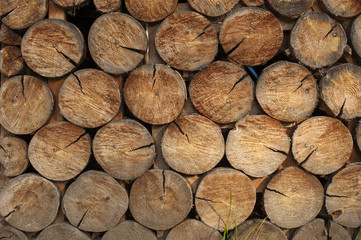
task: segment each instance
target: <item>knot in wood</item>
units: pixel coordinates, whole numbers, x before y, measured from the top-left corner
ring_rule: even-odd
[[[53,48],[56,48],[57,46],[57,44],[55,42],[53,45]]]

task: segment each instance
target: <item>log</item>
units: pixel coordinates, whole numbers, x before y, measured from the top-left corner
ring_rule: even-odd
[[[301,0],[303,1],[297,0],[267,0],[265,1],[268,7],[277,14],[283,17],[291,19],[296,19],[306,12],[306,11],[314,5],[314,0]]]
[[[148,39],[145,31],[143,27],[139,22],[129,15],[117,12],[111,12],[103,15],[96,19],[89,30],[88,41],[89,52],[90,52],[92,58],[98,66],[108,73],[117,74],[121,74],[133,70],[143,59],[147,49]]]
[[[131,72],[125,83],[123,92],[125,103],[134,116],[147,123],[158,125],[168,123],[174,120],[182,111],[187,94],[185,83],[183,79],[178,72],[165,65],[159,64],[153,65],[144,65]]]
[[[156,230],[166,230],[173,227],[185,219],[192,207],[193,200],[191,188],[185,179],[177,173],[170,170],[153,169],[148,171],[134,181],[130,191],[130,201],[129,205],[130,211],[135,220],[146,227]]]
[[[72,240],[91,240],[91,238],[86,234],[74,227],[67,223],[63,222],[58,222],[60,223],[55,223],[49,226],[40,232],[36,240],[50,240],[48,239],[55,240],[65,240],[63,239]]]
[[[174,12],[177,6],[178,0],[137,0],[136,1],[132,0],[125,0],[125,4],[128,11],[129,11],[132,16],[141,21],[146,22],[154,22],[159,21],[165,18]]]
[[[224,21],[219,34],[220,43],[228,58],[232,61],[240,65],[255,66],[264,64],[273,57],[274,57],[280,48],[283,40],[283,31],[280,23],[272,13],[264,9],[251,7],[244,7],[228,16]]]
[[[292,240],[301,240],[308,239],[327,240],[328,236],[327,231],[325,227],[325,223],[323,219],[319,218],[317,218],[303,226],[298,229],[297,230],[292,238]]]
[[[263,5],[264,4],[264,0],[241,0],[242,3],[248,7],[259,7]]]
[[[251,78],[244,69],[231,63],[222,61],[217,61],[212,63],[194,76],[188,88],[190,97],[193,105],[203,115],[218,123],[229,123],[234,122],[244,117],[250,112],[254,97],[254,84]]]
[[[225,14],[231,11],[234,6],[240,1],[238,0],[189,0],[188,2],[191,6],[194,9],[198,12],[204,15],[212,17],[217,17]]]
[[[2,86],[0,92],[0,122],[3,127],[10,132],[16,134],[29,134],[34,132],[46,123],[53,109],[53,95],[47,84],[33,76],[25,75],[16,76],[6,81]]]
[[[57,187],[53,183],[36,174],[28,173],[27,174],[23,174],[7,182],[0,192],[0,213],[9,224],[20,230],[28,232],[36,232],[43,229],[53,222],[57,214],[60,202],[60,193]]]
[[[353,22],[351,26],[350,35],[350,41],[354,51],[360,59],[361,57],[361,16],[358,16]]]
[[[361,121],[359,121],[358,126],[356,130],[356,140],[359,150],[361,150]]]
[[[218,44],[217,33],[214,25],[206,18],[200,14],[190,11],[184,11],[175,13],[165,19],[159,27],[155,37],[155,44],[157,51],[162,59],[168,64],[173,67],[180,70],[191,71],[199,70],[210,64],[215,57],[218,51]]]
[[[71,74],[66,78],[59,91],[59,106],[61,114],[69,121],[79,126],[87,128],[94,128],[102,126],[112,120],[119,112],[121,105],[121,93],[118,84],[112,76],[102,71],[94,69],[82,69]]]
[[[328,236],[333,240],[352,240],[348,232],[347,232],[345,228],[338,224],[333,222],[334,221],[329,221],[327,225],[328,229]]]
[[[166,240],[173,240],[194,239],[220,240],[222,239],[222,235],[216,230],[208,226],[202,222],[198,220],[194,219],[186,219],[181,223],[176,226],[171,230],[167,236]]]
[[[120,11],[122,4],[121,6],[122,1],[120,0],[94,0],[93,2],[97,10],[104,13],[113,12],[115,12]]]
[[[19,33],[15,32],[11,29],[6,26],[5,24],[1,24],[0,33],[0,42],[1,42],[5,44],[17,46],[21,44],[21,36]]]
[[[15,137],[0,137],[0,162],[4,169],[4,175],[7,177],[12,177],[17,176],[23,173],[27,169],[29,161],[28,158],[28,145],[23,139]]]
[[[85,52],[86,50],[83,35],[77,27],[69,22],[58,19],[45,19],[31,26],[24,35],[22,40],[21,47],[22,55],[26,63],[30,68],[41,76],[54,78],[63,76],[76,69],[80,64],[85,56]]]
[[[122,222],[115,227],[106,232],[102,238],[102,240],[113,240],[117,239],[128,240],[157,240],[157,239],[155,235],[151,230],[145,227],[134,221],[128,221],[130,220]]]
[[[349,0],[341,1],[341,2],[337,0],[320,0],[319,2],[320,8],[333,17],[337,19],[348,19],[356,16],[360,14],[361,12],[361,2],[357,0]]]
[[[252,220],[248,220],[241,224],[237,227],[237,235],[236,237],[234,232],[233,237],[232,235],[233,239],[238,240],[264,240],[268,239],[287,240],[287,238],[280,228],[268,221],[260,219],[250,219]]]
[[[290,147],[290,140],[286,133],[286,130],[280,122],[266,115],[257,115],[251,116],[249,115],[237,122],[234,129],[229,132],[226,143],[226,155],[229,162],[234,168],[241,170],[248,175],[254,177],[263,177],[275,172],[282,163],[286,160]]]
[[[63,8],[69,9],[77,7],[80,7],[85,5],[88,4],[89,0],[51,0],[59,6]]]
[[[308,12],[299,18],[291,32],[290,43],[292,54],[296,59],[305,65],[313,69],[316,69],[328,66],[334,64],[343,54],[347,40],[346,33],[341,25],[326,14],[321,12]]]
[[[62,205],[62,209],[65,215],[72,225],[83,231],[96,232],[104,232],[116,226],[119,222],[121,218],[128,208],[128,194],[124,187],[119,184],[114,178],[103,172],[92,170],[86,172],[81,174],[67,189],[63,198]]]
[[[22,70],[24,66],[24,61],[21,55],[21,52],[19,48],[14,46],[6,46],[0,50],[0,72],[8,77],[11,77],[20,73]]]
[[[228,226],[228,230],[235,228],[235,223],[239,224],[245,221],[251,214],[254,208],[256,200],[256,190],[250,179],[244,174],[237,170],[229,168],[215,168],[204,177],[199,184],[195,196],[195,205],[197,213],[204,223],[211,227],[221,231],[224,231],[227,221],[230,212],[230,220]],[[232,195],[232,203],[230,198]]]
[[[324,190],[322,185],[316,177],[296,167],[290,167],[285,169],[273,177],[269,183],[268,183],[264,192],[264,206],[266,214],[272,222],[283,228],[294,228],[302,226],[315,218],[322,208],[324,199]]]
[[[361,96],[359,93],[361,90],[361,67],[353,64],[346,63],[331,68],[327,70],[326,75],[321,79],[320,84],[320,94],[321,98],[334,116],[339,117],[343,119],[352,119],[361,116]]]
[[[268,67],[263,70],[257,82],[256,93],[256,97],[260,105],[265,112],[272,117],[278,120],[288,122],[294,122],[306,119],[308,117],[312,114],[318,103],[318,91],[317,82],[310,71],[302,65],[286,61],[280,61],[268,66]]]
[[[170,167],[178,172],[189,175],[193,175],[205,173],[215,167],[221,160],[224,154],[224,140],[221,129],[219,126],[210,120],[198,114],[191,114],[177,119],[169,125],[164,134],[161,142],[162,154],[165,160]]]
[[[19,240],[28,240],[28,237],[22,232],[18,230],[17,229],[10,226],[6,226],[1,228],[0,229],[0,239],[4,239]]]

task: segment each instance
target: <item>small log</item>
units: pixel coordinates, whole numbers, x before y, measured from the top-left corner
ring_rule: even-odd
[[[191,188],[185,179],[177,173],[170,170],[153,169],[148,171],[134,181],[130,193],[130,211],[135,220],[146,227],[156,230],[165,230],[173,227],[185,219],[192,207],[193,200]]]
[[[0,229],[0,239],[4,239],[19,240],[28,240],[28,237],[22,232],[18,230],[17,229],[10,226],[6,226],[1,228]]]
[[[324,190],[322,185],[316,177],[296,167],[289,167],[274,176],[268,184],[264,192],[264,207],[267,215],[272,222],[283,228],[294,228],[302,226],[315,218],[322,208],[324,199]]]
[[[46,228],[42,231],[41,231],[36,239],[37,240],[50,240],[48,239],[55,240],[65,240],[63,239],[72,240],[91,240],[91,238],[86,234],[69,224],[64,222],[60,222],[51,225]]]
[[[306,11],[314,5],[314,0],[301,0],[303,1],[297,0],[266,0],[265,2],[270,9],[279,15],[283,17],[292,19],[296,19],[306,12]]]
[[[88,40],[88,45],[91,56],[97,65],[105,71],[114,74],[121,74],[133,70],[143,59],[147,49],[148,39],[145,31],[143,27],[139,22],[129,15],[118,12],[111,12],[103,15],[95,20],[89,31]]]
[[[360,120],[357,128],[356,131],[356,141],[360,151],[361,149],[361,122]]]
[[[290,45],[292,53],[297,60],[314,69],[325,67],[333,64],[342,57],[347,41],[346,33],[341,25],[326,14],[321,12],[308,12],[300,17],[292,30],[290,40]]]
[[[165,18],[174,12],[177,6],[178,0],[151,0],[153,1],[147,0],[125,0],[125,4],[127,9],[133,17],[134,17],[141,21],[146,22],[154,22],[159,21]]]
[[[328,214],[332,217],[333,221],[346,227],[355,228],[359,227],[361,224],[361,218],[360,214],[358,214],[361,210],[360,201],[361,203],[361,184],[360,180],[361,166],[360,164],[352,164],[342,170],[332,177],[332,181],[330,183],[326,188],[326,197],[325,204]]]
[[[2,86],[0,92],[0,122],[3,127],[10,132],[16,134],[29,134],[34,132],[46,123],[53,109],[53,95],[47,84],[33,76],[25,75],[16,76],[6,81]]]
[[[23,231],[30,232],[36,232],[43,229],[53,222],[57,214],[60,203],[60,193],[57,187],[53,183],[36,174],[28,173],[27,174],[23,174],[7,182],[0,192],[0,213],[9,224]]]
[[[153,65],[143,65],[132,72],[130,74],[125,82],[123,94],[125,103],[129,109],[136,117],[145,122],[158,125],[168,123],[172,121],[181,113],[187,94],[185,83],[183,79],[178,72],[165,65],[159,64]]]
[[[177,12],[166,18],[158,28],[155,38],[155,46],[161,58],[168,64],[176,69],[188,71],[196,71],[208,65],[215,57],[218,51],[218,44],[217,33],[214,25],[206,18],[200,14],[190,11],[183,12]]]
[[[240,171],[229,168],[215,168],[204,177],[199,184],[195,196],[195,206],[198,214],[204,223],[211,227],[221,231],[224,231],[227,221],[230,212],[230,220],[228,224],[228,230],[235,228],[235,223],[240,224],[248,218],[252,212],[254,208],[256,200],[256,190],[250,179]],[[232,195],[232,203],[230,198]]]
[[[219,126],[210,120],[198,114],[192,114],[176,119],[173,123],[169,125],[163,136],[161,144],[163,157],[169,166],[173,169],[184,174],[190,175],[201,174],[210,170],[216,166],[221,160],[224,154],[224,140],[221,129]]]
[[[248,175],[255,177],[263,177],[272,173],[277,170],[277,169],[287,157],[287,155],[290,149],[290,140],[286,133],[286,130],[280,122],[266,115],[255,115],[253,116],[247,116],[243,119],[237,122],[234,129],[229,132],[226,144],[226,155],[229,162],[234,168],[241,170]]]
[[[202,222],[198,220],[194,219],[186,219],[181,223],[176,226],[171,230],[167,236],[166,240],[174,240],[195,239],[220,240],[222,239],[222,235],[216,230],[208,226]]]
[[[49,0],[49,4],[48,17],[50,19],[57,19],[66,20],[67,16],[65,9],[56,4],[55,4],[53,0]]]
[[[264,0],[241,0],[242,3],[248,7],[259,7],[263,5],[264,4]]]
[[[337,19],[346,19],[354,17],[361,13],[361,2],[358,0],[346,0],[342,1],[334,0],[319,0],[319,4],[322,10],[323,10],[333,17]]]
[[[120,0],[94,0],[93,2],[97,10],[104,13],[113,12],[115,12],[120,11],[122,4],[121,6],[122,1]]]
[[[189,0],[188,2],[191,6],[194,9],[198,12],[204,15],[212,17],[215,17],[223,15],[231,11],[234,6],[240,1],[238,0]]]
[[[334,221],[329,221],[327,225],[328,229],[328,237],[332,239],[333,240],[352,240],[349,234],[346,230],[345,228],[338,224],[333,222]]]
[[[85,5],[90,1],[88,0],[51,0],[59,6],[63,8],[70,9],[77,7],[80,7]]]
[[[19,48],[14,46],[6,46],[0,50],[0,72],[8,77],[10,77],[19,74],[22,70],[24,66],[24,61],[21,55],[21,52]]]
[[[91,170],[80,175],[67,189],[63,198],[62,209],[65,215],[72,225],[80,229],[81,230],[93,232],[101,232],[106,231],[116,226],[119,222],[121,218],[128,208],[128,194],[124,187],[119,184],[114,178],[103,172]]]
[[[350,38],[351,44],[353,48],[354,52],[356,52],[357,55],[360,59],[361,57],[361,16],[358,16],[353,22],[351,26],[350,34]]]
[[[188,89],[192,103],[197,110],[205,116],[218,123],[229,123],[234,122],[244,117],[250,112],[253,100],[254,100],[254,84],[251,78],[244,69],[229,62],[217,61],[212,63],[197,74],[192,80]]]
[[[248,7],[244,7],[228,16],[224,21],[220,31],[219,38],[223,49],[230,60],[240,65],[245,65],[252,66],[261,65],[265,63],[273,57],[274,57],[280,48],[283,40],[283,32],[281,24],[271,12],[260,8]]]
[[[361,95],[359,94],[361,91],[361,67],[353,64],[346,63],[331,68],[327,70],[326,75],[321,79],[320,84],[320,93],[322,99],[334,116],[339,117],[343,119],[352,119],[361,116]]]
[[[294,122],[302,120],[310,116],[316,107],[318,102],[318,97],[317,82],[310,71],[303,66],[295,63],[284,61],[279,61],[269,66],[263,70],[257,82],[256,95],[258,101],[264,111],[272,117],[281,121],[290,122]]]
[[[85,56],[85,44],[83,36],[79,29],[74,25],[61,19],[45,19],[31,26],[24,35],[22,40],[21,47],[22,55],[27,65],[34,71],[40,75],[46,77],[61,77],[76,69]]]
[[[28,158],[28,146],[26,142],[20,138],[14,137],[2,137],[0,140],[0,162],[4,168],[4,175],[7,177],[13,177],[21,174],[25,171],[28,166],[29,161]]]
[[[0,42],[4,43],[5,44],[17,46],[21,44],[21,35],[9,28],[4,24],[1,24],[0,33]]]
[[[113,240],[117,239],[126,240],[157,240],[156,235],[149,229],[145,227],[134,221],[124,221],[105,233],[101,240]]]
[[[268,221],[260,219],[250,219],[252,220],[248,220],[241,224],[237,227],[237,236],[235,236],[235,232],[233,235],[233,239],[238,240],[263,240],[272,239],[283,240],[287,240],[287,238],[280,228]]]
[[[323,219],[319,218],[317,218],[303,226],[298,229],[297,230],[292,238],[292,240],[301,240],[310,239],[325,240],[329,239],[328,236],[327,231],[325,227],[325,223]]]

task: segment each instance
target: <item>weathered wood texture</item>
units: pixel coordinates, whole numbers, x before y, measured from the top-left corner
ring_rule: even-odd
[[[251,116],[249,115],[237,122],[234,129],[229,132],[226,144],[226,155],[229,162],[234,168],[241,170],[250,176],[257,177],[263,177],[272,173],[277,170],[277,169],[287,157],[287,155],[290,149],[290,140],[286,133],[286,130],[280,122],[266,115],[257,115]]]
[[[281,46],[283,38],[283,33],[281,25],[275,16],[270,12],[261,8],[249,7],[244,7],[228,16],[223,22],[219,35],[220,43],[226,54],[230,60],[238,63],[236,64],[254,66],[264,64],[274,56]]]
[[[125,103],[129,109],[136,117],[145,122],[158,125],[168,123],[172,121],[181,113],[187,94],[186,86],[184,80],[178,72],[165,65],[159,64],[153,65],[144,65],[132,71],[125,82],[123,94]]]
[[[126,240],[157,240],[157,238],[155,234],[149,229],[145,227],[134,221],[124,221],[105,233],[103,237],[102,236],[102,240],[113,240],[117,239]]]
[[[354,52],[356,52],[357,55],[360,59],[361,55],[361,16],[358,16],[353,22],[351,26],[350,35],[350,42],[353,48]]]
[[[94,0],[93,2],[95,6],[98,11],[106,13],[109,12],[115,12],[120,10],[122,5],[122,1],[120,0]]]
[[[220,240],[222,239],[222,235],[216,230],[215,229],[208,226],[202,222],[198,220],[192,219],[186,219],[186,220],[179,224],[171,230],[167,236],[166,240],[181,240],[185,239],[192,240],[202,239],[213,240]]]
[[[86,5],[89,1],[90,0],[51,0],[59,6],[65,8],[73,8],[82,6]]]
[[[28,237],[22,232],[18,230],[17,229],[10,226],[6,226],[1,228],[0,229],[0,239],[4,239],[19,240],[28,240]]]
[[[143,59],[147,49],[148,39],[145,31],[143,27],[139,22],[129,15],[118,12],[111,12],[103,15],[95,20],[89,31],[88,40],[88,45],[91,56],[97,65],[105,71],[114,74],[121,74],[133,70]]]
[[[194,9],[204,15],[214,17],[220,16],[232,10],[232,8],[240,1],[238,0],[189,0],[188,2],[191,6]]]
[[[62,209],[65,215],[72,225],[80,229],[81,230],[93,232],[101,232],[106,231],[116,226],[119,222],[121,218],[128,208],[128,194],[124,187],[119,184],[114,178],[103,172],[91,170],[80,175],[67,189],[63,198]]]
[[[259,7],[263,5],[264,4],[264,0],[241,0],[241,2],[245,5],[249,7]]]
[[[264,69],[257,82],[256,93],[256,97],[263,110],[272,117],[281,121],[290,122],[302,120],[310,116],[313,112],[318,102],[318,92],[316,80],[308,69],[301,65],[286,61],[281,61],[273,64]]]
[[[310,222],[305,225],[301,227],[297,230],[292,238],[292,240],[303,240],[308,239],[327,240],[328,236],[327,231],[325,227],[325,223],[323,219],[319,218],[316,218]]]
[[[356,16],[361,13],[361,2],[358,0],[345,0],[341,1],[335,0],[319,0],[319,4],[321,8],[333,17],[342,19],[349,18]]]
[[[215,26],[206,18],[200,14],[190,11],[184,11],[175,13],[166,18],[158,28],[155,38],[155,46],[161,58],[168,64],[176,69],[188,71],[196,71],[208,65],[215,57],[218,51],[218,41]]]
[[[58,222],[60,223],[55,223],[49,226],[39,233],[38,238],[37,236],[36,240],[65,240],[63,239],[72,240],[91,240],[91,238],[80,230],[65,222]]]
[[[313,6],[315,0],[267,0],[265,1],[268,7],[278,14],[283,17],[294,19],[298,18],[300,16],[306,12],[307,10]]]
[[[35,174],[29,173],[18,176],[10,181],[0,190],[0,213],[8,223],[20,230],[28,232],[36,232],[43,229],[53,222],[57,214],[60,202],[60,193],[57,187],[51,182]]]
[[[17,46],[21,44],[21,36],[19,33],[15,32],[11,29],[6,26],[5,24],[1,24],[0,33],[0,42],[5,43],[3,44],[13,45]]]
[[[16,75],[20,73],[24,66],[24,62],[22,56],[21,57],[21,52],[19,48],[14,46],[6,46],[0,50],[0,72],[8,77],[10,77]]]
[[[351,240],[351,237],[344,227],[330,220],[327,225],[328,231],[328,236],[333,240]]]
[[[28,158],[28,147],[27,143],[23,140],[19,138],[15,137],[0,137],[0,162],[4,169],[4,175],[7,177],[11,177],[16,176],[21,174],[25,171],[28,166],[29,161]]]
[[[66,20],[66,16],[67,17],[65,9],[54,3],[54,0],[49,0],[48,18],[51,19],[57,19]]]
[[[237,235],[236,237],[234,232],[233,237],[236,240],[263,240],[272,239],[283,240],[287,240],[287,238],[280,228],[268,221],[255,218],[257,219],[248,220],[241,224],[237,227]]]
[[[3,127],[10,132],[16,134],[29,134],[34,132],[46,123],[53,109],[53,95],[47,84],[34,76],[24,75],[16,76],[6,81],[2,86],[0,92],[0,122]]]
[[[357,128],[356,131],[356,141],[360,151],[361,149],[361,122],[360,120]]]
[[[250,112],[253,100],[254,100],[254,84],[251,78],[244,69],[228,62],[221,61],[217,61],[212,63],[193,77],[188,89],[192,103],[197,110],[205,116],[218,123],[229,123],[234,122],[242,118]]]
[[[178,0],[125,0],[125,4],[128,11],[129,11],[131,15],[141,21],[148,22],[152,22],[159,21],[165,18],[169,15],[174,12],[177,6]]]

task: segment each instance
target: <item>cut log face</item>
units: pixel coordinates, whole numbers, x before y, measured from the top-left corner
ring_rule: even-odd
[[[192,207],[193,198],[191,188],[185,179],[177,173],[170,170],[153,169],[148,171],[134,181],[130,193],[130,211],[135,220],[146,227],[157,230],[165,230],[173,227],[185,219]]]
[[[267,114],[280,121],[291,122],[302,120],[310,116],[313,112],[318,102],[318,98],[317,83],[311,72],[306,68],[301,65],[294,63],[285,61],[281,61],[271,65],[264,69],[257,82],[256,95],[258,101],[262,108]]]
[[[89,31],[88,39],[89,51],[96,64],[106,72],[114,74],[121,74],[133,70],[143,59],[147,49],[148,39],[145,30],[139,22],[129,15],[117,12],[105,14],[95,20]]]
[[[358,0],[346,0],[342,1],[334,0],[320,0],[319,2],[320,6],[324,9],[332,16],[343,19],[346,18],[351,18],[361,13],[361,2]]]
[[[334,116],[339,117],[343,119],[352,119],[361,116],[361,67],[351,64],[346,63],[331,68],[327,70],[326,75],[321,79],[320,83],[320,87],[321,97],[327,106]]]
[[[345,228],[338,224],[333,222],[334,221],[329,221],[328,224],[328,236],[333,240],[352,240],[349,234],[346,230]]]
[[[230,60],[242,65],[254,66],[264,64],[274,56],[281,46],[283,39],[283,31],[280,23],[272,13],[264,9],[251,7],[244,7],[228,16],[224,21],[220,31],[219,39],[222,47]]]
[[[248,220],[243,223],[237,227],[237,236],[233,236],[233,239],[238,240],[264,240],[268,239],[287,240],[287,238],[280,228],[271,223],[271,222],[260,219],[251,219],[253,220]]]
[[[2,137],[0,140],[0,162],[4,168],[4,175],[7,177],[11,177],[16,176],[21,174],[25,171],[28,166],[28,148],[27,143],[23,140],[19,138],[15,137]]]
[[[317,218],[312,221],[297,230],[294,235],[292,239],[293,240],[303,240],[308,239],[327,240],[328,238],[327,231],[325,227],[325,223],[323,219],[319,218]]]
[[[106,231],[116,226],[119,222],[121,218],[128,208],[128,196],[127,192],[114,178],[103,172],[91,170],[80,175],[67,189],[63,198],[62,208],[65,215],[72,225],[80,229],[81,230],[93,232],[101,232]]]
[[[148,22],[153,22],[161,20],[165,18],[169,15],[174,12],[177,6],[178,0],[125,0],[125,4],[127,9],[130,13],[130,14],[136,18],[141,21]]]
[[[77,67],[82,61],[85,55],[85,44],[83,36],[79,29],[74,25],[61,19],[45,19],[31,26],[24,35],[22,40],[21,47],[22,55],[26,63],[30,68],[41,76],[54,78],[55,77],[60,77],[76,69]]]
[[[24,66],[24,61],[21,55],[21,52],[19,48],[14,46],[6,46],[0,50],[0,72],[8,77],[10,77],[16,75],[21,72]]]
[[[28,240],[28,237],[22,232],[18,230],[17,229],[10,226],[6,226],[1,228],[0,229],[0,239],[4,239],[19,240]]]
[[[6,81],[2,86],[0,92],[0,122],[3,127],[10,132],[16,134],[29,134],[34,132],[46,123],[53,109],[54,102],[52,93],[48,85],[34,76],[23,75],[21,76],[16,76]]]
[[[263,177],[272,173],[277,170],[277,169],[287,157],[290,147],[290,140],[286,133],[285,129],[280,122],[266,115],[255,115],[251,116],[248,116],[236,123],[235,128],[229,132],[226,144],[226,155],[228,160],[233,167],[240,170],[253,177]]]
[[[134,221],[124,221],[104,234],[104,235],[101,240],[113,240],[117,239],[126,240],[157,240],[157,239],[154,233],[149,229]]]
[[[121,9],[121,0],[94,0],[93,2],[97,10],[105,13],[109,12],[113,12],[118,11]]]
[[[239,1],[240,0],[188,0],[188,2],[191,6],[194,9],[202,14],[212,17],[215,17],[223,15],[231,10]]]
[[[361,151],[361,121],[360,121],[356,130],[356,140],[359,148]]]
[[[35,174],[27,173],[29,174],[24,174],[17,177],[8,182],[0,191],[0,213],[9,224],[23,231],[30,232],[36,232],[42,230],[53,222],[57,214],[60,202],[60,193],[57,187],[51,182]]]
[[[351,26],[351,31],[350,38],[352,46],[354,50],[359,57],[361,57],[361,16],[358,16],[353,22]]]
[[[274,11],[283,17],[290,18],[294,19],[297,18],[303,14],[310,8],[313,6],[315,0],[266,0],[267,6],[268,6]]]
[[[334,64],[343,55],[344,49],[346,46],[347,39],[345,31],[341,25],[326,14],[321,12],[310,12],[300,16],[291,32],[290,43],[293,55],[302,63],[314,69],[320,68]]]
[[[88,0],[52,0],[59,6],[65,8],[72,8],[82,6],[89,2]]]
[[[171,230],[167,236],[166,240],[182,240],[186,239],[193,240],[199,239],[216,240],[220,240],[222,239],[222,235],[216,230],[215,229],[208,226],[202,222],[194,219],[186,219],[186,220],[179,224]]]
[[[94,128],[102,126],[112,120],[117,114],[121,106],[121,95],[118,83],[114,79],[112,76],[102,71],[94,69],[84,69],[77,71],[67,77],[59,91],[59,106],[61,114],[69,121],[79,126],[89,128]]]
[[[184,80],[178,72],[165,65],[159,64],[153,65],[144,65],[131,72],[126,81],[124,87],[124,100],[129,109],[136,117],[145,122],[156,125],[169,123],[175,119],[182,111],[187,94]]]
[[[290,167],[275,175],[267,185],[264,194],[264,207],[267,215],[272,222],[283,228],[294,228],[302,226],[315,218],[322,208],[324,199],[324,190],[322,185],[316,177],[296,167]]]
[[[331,183],[327,186],[326,193],[326,199],[325,203],[328,214],[332,217],[333,221],[346,227],[355,228],[361,226],[361,217],[359,213],[361,210],[361,204],[360,206],[361,198],[361,182],[360,184],[361,165],[350,165],[333,176]]]
[[[259,7],[263,5],[264,4],[264,0],[241,0],[242,3],[249,7]]]
[[[217,61],[212,63],[196,75],[192,80],[189,86],[189,94],[194,107],[205,116],[218,123],[229,123],[234,122],[242,118],[250,112],[254,97],[254,84],[251,78],[244,69],[228,62]]]
[[[215,168],[204,177],[199,184],[195,197],[195,206],[198,214],[204,223],[213,228],[223,231],[226,227],[229,211],[231,221],[229,221],[228,227],[229,231],[235,227],[235,222],[238,224],[246,220],[252,212],[256,201],[256,191],[254,186],[249,178],[241,172],[230,168]],[[232,193],[232,203],[230,203],[230,196]]]
[[[36,239],[37,240],[50,240],[48,239],[55,240],[65,240],[63,239],[72,240],[91,240],[91,238],[84,233],[78,229],[67,223],[63,222],[59,222],[51,225],[46,228],[41,232],[40,233]]]
[[[173,14],[165,19],[159,27],[155,37],[155,46],[161,58],[168,64],[176,69],[188,71],[196,71],[208,65],[215,57],[218,51],[218,44],[217,33],[214,25],[211,24],[209,20],[200,14],[190,11],[186,11]]]
[[[21,36],[17,33],[12,30],[13,29],[8,28],[5,24],[1,24],[0,33],[0,42],[5,43],[3,44],[13,45],[17,46],[21,44]]]

